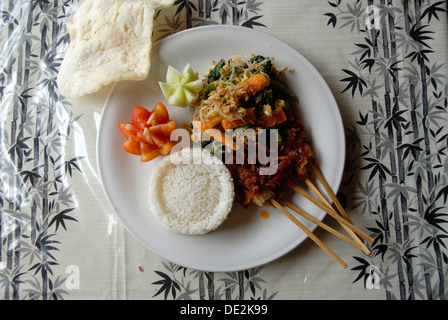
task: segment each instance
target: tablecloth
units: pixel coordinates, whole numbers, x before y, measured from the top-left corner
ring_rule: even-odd
[[[1,0],[0,104],[0,298],[5,300],[54,299],[237,300],[308,299],[446,299],[448,294],[447,219],[448,185],[447,130],[448,84],[447,6],[445,1],[429,0],[320,0],[177,0],[171,7],[158,10],[155,15],[153,42],[185,29],[214,24],[233,25],[257,30],[275,36],[304,55],[322,75],[334,94],[343,120],[346,137],[346,164],[338,196],[354,223],[376,240],[369,247],[373,253],[368,256],[319,228],[314,232],[349,265],[344,270],[309,239],[289,253],[270,263],[248,270],[221,273],[189,269],[165,260],[144,247],[130,235],[107,201],[97,169],[96,141],[102,109],[112,86],[79,99],[68,99],[59,93],[56,80],[59,68],[69,41],[67,26],[83,0],[51,1]]]

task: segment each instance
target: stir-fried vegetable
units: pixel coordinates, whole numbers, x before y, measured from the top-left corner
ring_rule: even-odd
[[[204,85],[195,104],[196,108],[195,120],[200,121],[205,128],[216,128],[220,130],[233,129],[245,125],[255,128],[270,128],[280,124],[287,119],[285,112],[289,107],[289,103],[298,100],[294,94],[277,80],[280,72],[273,64],[273,59],[259,55],[255,55],[251,57],[239,56],[226,60],[222,59],[213,65],[204,81]]]

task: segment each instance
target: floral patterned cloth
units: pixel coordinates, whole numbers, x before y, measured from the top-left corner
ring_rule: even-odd
[[[324,1],[302,0],[177,0],[172,7],[156,11],[153,38],[158,40],[182,30],[204,25],[227,24],[256,29],[275,36],[301,52],[321,73],[333,91],[344,121],[347,145],[346,166],[338,196],[356,225],[367,231],[376,240],[370,247],[373,253],[368,257],[318,228],[315,233],[350,266],[344,270],[310,241],[306,241],[288,254],[266,265],[238,272],[216,273],[188,269],[164,260],[141,246],[125,229],[106,200],[96,166],[96,139],[102,108],[111,87],[84,98],[69,100],[59,94],[56,81],[58,69],[69,41],[66,26],[83,0],[60,1],[1,0],[0,115],[0,299],[351,299],[446,299],[448,295],[447,223],[448,219],[448,160],[447,156],[448,134],[448,44],[446,1],[431,0],[334,0]]]

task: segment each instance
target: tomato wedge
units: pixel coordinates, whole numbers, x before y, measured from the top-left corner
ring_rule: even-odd
[[[141,155],[142,153],[140,145],[140,141],[137,138],[133,137],[129,137],[122,145],[123,149],[129,153],[135,155]]]
[[[170,138],[171,133],[176,129],[176,124],[174,120],[171,120],[166,123],[160,124],[155,125],[149,128],[151,132],[157,135],[163,136],[169,138]]]
[[[122,134],[127,138],[129,138],[137,135],[139,128],[134,125],[134,124],[126,122],[120,122],[119,121],[118,126]]]
[[[145,128],[147,122],[151,115],[151,112],[146,109],[146,108],[139,106],[135,106],[132,112],[132,122],[133,124],[141,129]]]
[[[153,126],[159,124],[165,123],[169,121],[169,114],[166,107],[163,103],[158,103],[154,108],[147,122],[148,126]]]
[[[162,103],[158,103],[151,112],[140,106],[135,106],[131,114],[132,122],[118,122],[119,129],[126,139],[122,146],[125,151],[131,154],[140,156],[141,162],[147,162],[152,160],[161,155],[167,155],[176,144],[170,140],[171,133],[176,129],[176,124],[174,120],[170,120],[167,108]]]
[[[158,147],[155,145],[149,145],[145,143],[141,142],[140,146],[141,148],[141,162],[147,162],[152,160],[156,158],[161,155],[161,154]]]
[[[174,147],[175,143],[176,142],[171,141],[167,141],[166,143],[162,145],[159,149],[160,154],[163,155],[167,155],[171,150]]]
[[[155,143],[152,137],[153,135],[149,129],[150,128],[145,128],[142,133],[142,142],[144,142],[150,145],[155,145]]]
[[[152,134],[151,136],[154,143],[160,148],[167,143],[170,139],[165,136],[160,135],[156,134]]]

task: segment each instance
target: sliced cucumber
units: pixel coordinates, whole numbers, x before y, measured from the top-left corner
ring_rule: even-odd
[[[162,82],[159,82],[160,87],[164,96],[168,99],[175,91],[178,86],[177,84],[170,84]]]
[[[199,90],[203,88],[202,80],[199,80],[195,72],[192,68],[190,64],[187,64],[181,73],[172,66],[168,66],[166,77],[166,82],[159,82],[159,85],[165,98],[167,99],[168,103],[174,106],[185,107],[189,105],[197,99]]]
[[[194,81],[198,79],[198,78],[195,72],[192,68],[190,64],[187,64],[184,68],[183,72],[182,73],[182,80],[183,80],[185,84]]]
[[[182,78],[182,74],[176,69],[170,65],[169,65],[167,70],[166,77],[166,83],[171,84],[176,84],[181,82]]]

